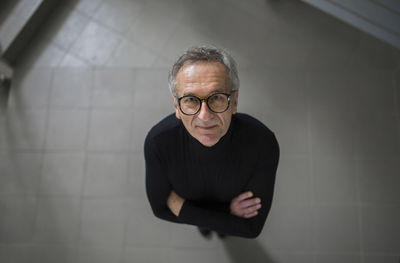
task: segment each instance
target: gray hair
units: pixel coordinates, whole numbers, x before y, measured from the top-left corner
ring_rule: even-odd
[[[214,62],[219,62],[225,66],[228,72],[230,83],[233,91],[239,90],[239,81],[237,68],[236,63],[230,54],[224,50],[213,46],[197,46],[189,48],[183,55],[182,54],[174,64],[169,74],[168,79],[168,83],[170,91],[173,96],[176,96],[177,81],[176,80],[177,74],[182,67],[189,64],[192,64],[199,61]]]

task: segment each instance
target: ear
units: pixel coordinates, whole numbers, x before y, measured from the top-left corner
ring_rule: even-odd
[[[233,114],[237,113],[238,101],[239,91],[238,89],[235,93],[234,91],[234,95],[233,99],[234,98],[232,102],[232,112]]]
[[[175,98],[177,97],[172,96],[173,103],[175,111],[175,114],[177,119],[181,119],[180,114],[180,112],[177,99]]]

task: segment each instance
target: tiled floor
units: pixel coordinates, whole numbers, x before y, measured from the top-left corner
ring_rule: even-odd
[[[0,121],[0,262],[105,262],[109,263],[136,262],[306,262],[397,263],[400,256],[400,176],[400,51],[352,28],[298,1],[182,0],[83,0],[68,2],[58,7],[19,58],[16,76],[8,96],[1,94]],[[239,109],[260,119],[276,133],[281,146],[281,159],[277,176],[274,203],[262,235],[256,241],[235,238],[204,240],[192,226],[177,225],[156,219],[151,213],[144,190],[143,140],[150,127],[173,110],[167,84],[167,72],[176,56],[191,45],[205,43],[220,45],[231,51],[238,63],[241,82]]]

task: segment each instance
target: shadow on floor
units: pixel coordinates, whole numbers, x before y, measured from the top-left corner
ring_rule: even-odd
[[[6,109],[7,101],[9,96],[10,88],[10,84],[3,85],[0,81],[0,111],[4,111]]]
[[[243,263],[247,262],[256,263],[272,263],[273,259],[265,250],[260,244],[258,240],[232,237],[228,237],[223,240],[223,244],[230,258],[230,262],[235,263]]]

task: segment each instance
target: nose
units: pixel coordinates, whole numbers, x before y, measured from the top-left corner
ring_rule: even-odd
[[[202,120],[202,121],[206,121],[211,119],[213,115],[213,114],[208,107],[206,101],[204,100],[202,100],[201,106],[200,110],[198,114],[198,118]]]

